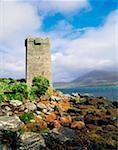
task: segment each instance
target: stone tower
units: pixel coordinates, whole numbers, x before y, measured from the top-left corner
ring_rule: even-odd
[[[28,85],[31,85],[32,83],[32,79],[36,76],[40,75],[44,76],[49,80],[51,81],[52,80],[51,77],[51,57],[50,46],[50,42],[48,38],[27,38],[25,42],[26,50],[26,80]]]

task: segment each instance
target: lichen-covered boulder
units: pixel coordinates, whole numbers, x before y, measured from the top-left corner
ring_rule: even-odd
[[[27,102],[25,105],[25,107],[29,110],[33,111],[37,109],[36,105],[32,102]]]
[[[10,131],[17,131],[23,124],[24,123],[20,120],[18,116],[1,116],[0,119],[0,130],[3,131],[3,130]]]
[[[23,103],[21,101],[17,100],[11,100],[10,103],[12,105],[15,107],[21,106]]]
[[[46,150],[46,147],[44,139],[39,133],[30,132],[27,132],[23,133],[20,137],[20,144],[18,145],[20,145],[18,149],[19,150]]]

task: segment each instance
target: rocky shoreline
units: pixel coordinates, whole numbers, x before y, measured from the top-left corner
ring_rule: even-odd
[[[45,150],[117,150],[117,139],[118,135],[117,128],[118,128],[117,119],[118,116],[117,111],[118,104],[116,101],[112,102],[103,97],[98,97],[87,95],[81,95],[78,93],[74,93],[70,95],[61,93],[60,91],[54,91],[52,96],[48,96],[46,95],[34,100],[30,101],[23,101],[23,102],[16,100],[7,101],[0,104],[0,150]]]

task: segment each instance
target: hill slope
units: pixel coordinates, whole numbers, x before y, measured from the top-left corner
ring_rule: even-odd
[[[79,77],[72,81],[68,83],[62,83],[54,84],[54,86],[59,87],[75,87],[84,86],[88,86],[103,85],[117,85],[118,83],[118,72],[114,71],[115,72],[105,71],[99,71],[95,70],[93,71],[92,71],[84,75]]]

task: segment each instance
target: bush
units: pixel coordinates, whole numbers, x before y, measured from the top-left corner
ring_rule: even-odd
[[[29,90],[28,99],[30,100],[38,98],[36,94],[35,89],[34,87],[30,87]]]
[[[45,95],[45,94],[48,89],[50,84],[48,79],[42,76],[36,76],[38,77],[34,77],[33,82],[33,86],[32,84],[34,93],[36,93],[36,95],[40,97],[41,95]]]
[[[0,104],[3,100],[4,102],[4,95],[2,94],[0,94]]]
[[[11,94],[5,94],[5,96],[7,99],[8,100],[16,100],[23,101],[23,97],[22,94],[17,94],[19,93],[13,94],[9,93]]]
[[[28,96],[28,86],[25,84],[19,83],[15,83],[12,88],[12,92],[19,94],[22,94],[26,99]]]
[[[24,115],[20,116],[21,122],[22,120],[25,124],[30,123],[30,120],[33,119],[34,115],[30,113],[26,114],[22,114]]]

